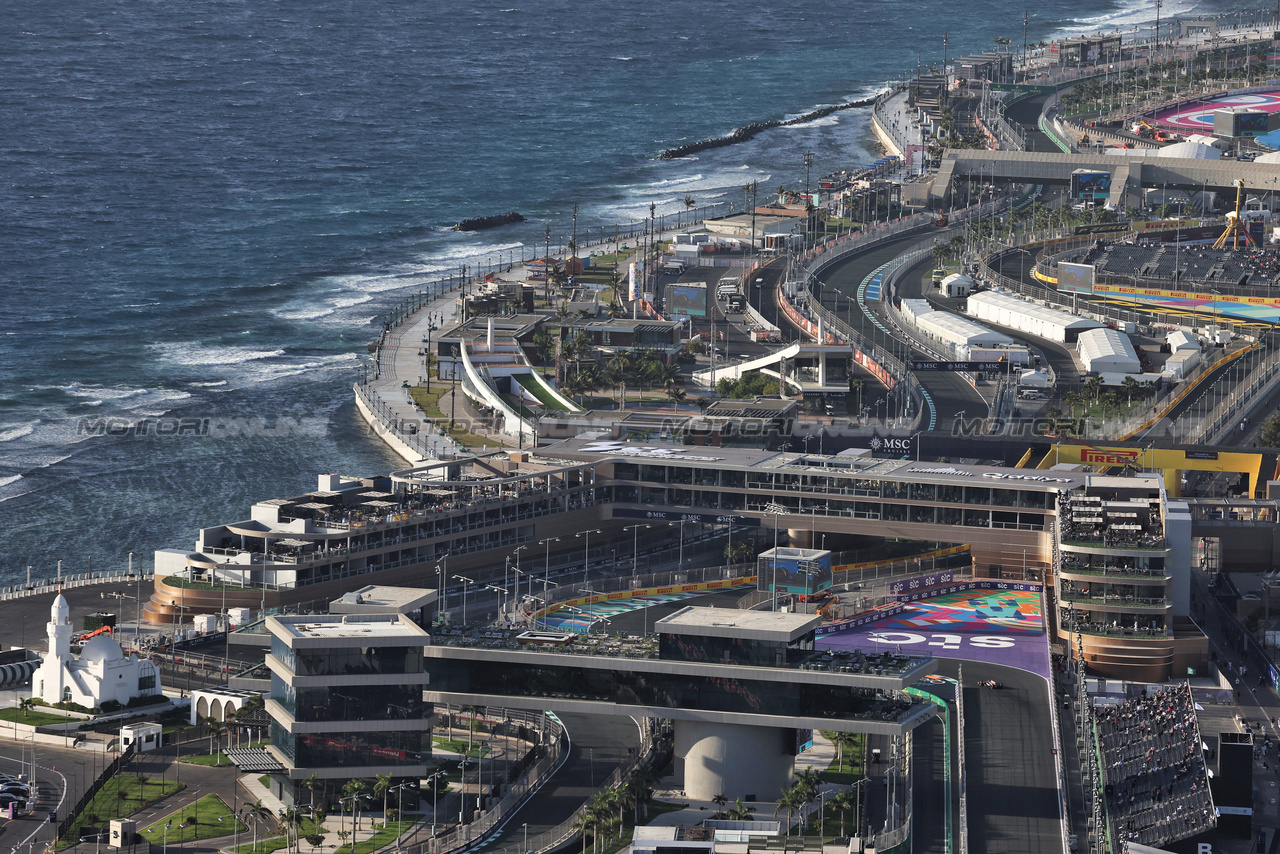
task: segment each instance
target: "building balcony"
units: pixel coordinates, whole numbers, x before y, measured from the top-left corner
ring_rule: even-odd
[[[1142,569],[1107,566],[1103,567],[1084,567],[1073,565],[1069,562],[1065,562],[1060,565],[1058,572],[1059,576],[1065,579],[1077,578],[1087,582],[1144,583],[1164,583],[1173,577],[1165,569]]]
[[[1156,612],[1168,610],[1172,606],[1166,598],[1148,598],[1119,595],[1091,595],[1059,591],[1058,597],[1060,602],[1069,603],[1074,606],[1094,610],[1121,612]]]

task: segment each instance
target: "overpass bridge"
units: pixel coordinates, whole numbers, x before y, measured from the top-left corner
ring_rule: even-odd
[[[761,370],[772,376],[780,376],[784,365],[790,363],[794,369],[787,372],[786,383],[798,391],[833,392],[848,392],[848,382],[830,383],[828,375],[828,359],[840,360],[843,367],[853,355],[849,344],[822,344],[801,342],[789,345],[767,354],[734,364],[709,370],[696,372],[694,376],[695,383],[702,386],[712,386],[712,379],[728,378],[735,380],[752,371]],[[807,373],[812,379],[800,375],[799,367],[808,367]]]
[[[908,655],[887,648],[879,653],[835,653],[814,648],[819,616],[689,606],[654,623],[655,635],[594,638],[551,632],[488,631],[473,635],[444,638],[424,648],[429,683],[423,696],[426,702],[671,719],[675,724],[677,771],[690,798],[709,800],[721,794],[731,798],[770,800],[789,780],[798,748],[797,730],[822,729],[900,737],[935,717],[934,705],[905,692],[907,688],[937,668],[932,656]]]
[[[1243,181],[1245,192],[1266,193],[1277,190],[1275,165],[1226,160],[1162,157],[1158,151],[1127,151],[1124,156],[1085,153],[1075,154],[1042,152],[949,150],[945,153],[930,193],[931,200],[941,203],[948,199],[956,180],[978,179],[983,181],[1034,184],[1069,185],[1073,171],[1084,169],[1111,174],[1111,193],[1108,202],[1118,210],[1140,203],[1142,187],[1165,186],[1189,191],[1233,189],[1235,180]]]

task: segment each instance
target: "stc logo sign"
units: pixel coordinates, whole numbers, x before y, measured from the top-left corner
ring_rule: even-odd
[[[1016,643],[1010,638],[998,636],[964,636],[957,634],[937,633],[923,634],[907,632],[886,632],[869,633],[867,640],[872,642],[896,646],[905,646],[922,645],[948,650],[959,650],[962,645],[984,649],[1005,649],[1014,647]]]

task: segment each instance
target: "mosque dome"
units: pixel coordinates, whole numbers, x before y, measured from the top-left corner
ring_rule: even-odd
[[[103,634],[89,640],[84,646],[80,654],[80,661],[85,662],[111,661],[123,659],[124,655],[118,643],[113,639]]]

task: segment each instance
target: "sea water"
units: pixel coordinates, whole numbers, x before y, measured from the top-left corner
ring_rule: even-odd
[[[554,244],[567,242],[576,204],[579,243],[612,231],[611,224],[684,211],[686,201],[743,203],[743,185],[758,181],[760,197],[804,186],[803,152],[813,152],[813,177],[878,158],[866,109],[849,110],[673,162],[656,159],[662,149],[872,94],[891,81],[942,64],[945,32],[948,58],[993,47],[996,36],[1022,45],[1024,4],[814,0],[800,5],[779,0],[590,3],[574,0],[389,3],[330,0],[206,0],[177,4],[145,0],[11,4],[0,40],[0,173],[5,180],[0,205],[0,585],[33,574],[122,568],[130,551],[146,562],[157,547],[192,547],[197,527],[245,518],[253,501],[312,490],[319,471],[367,476],[403,465],[365,427],[353,410],[350,387],[386,307],[440,274],[541,249],[549,226]],[[1031,14],[1027,38],[1119,29],[1126,33],[1154,15],[1150,3],[1077,0]],[[527,222],[470,235],[448,230],[459,219],[513,210]],[[1215,14],[1243,5],[1207,0],[1194,9]],[[1194,10],[1186,0],[1163,4],[1166,17]]]

